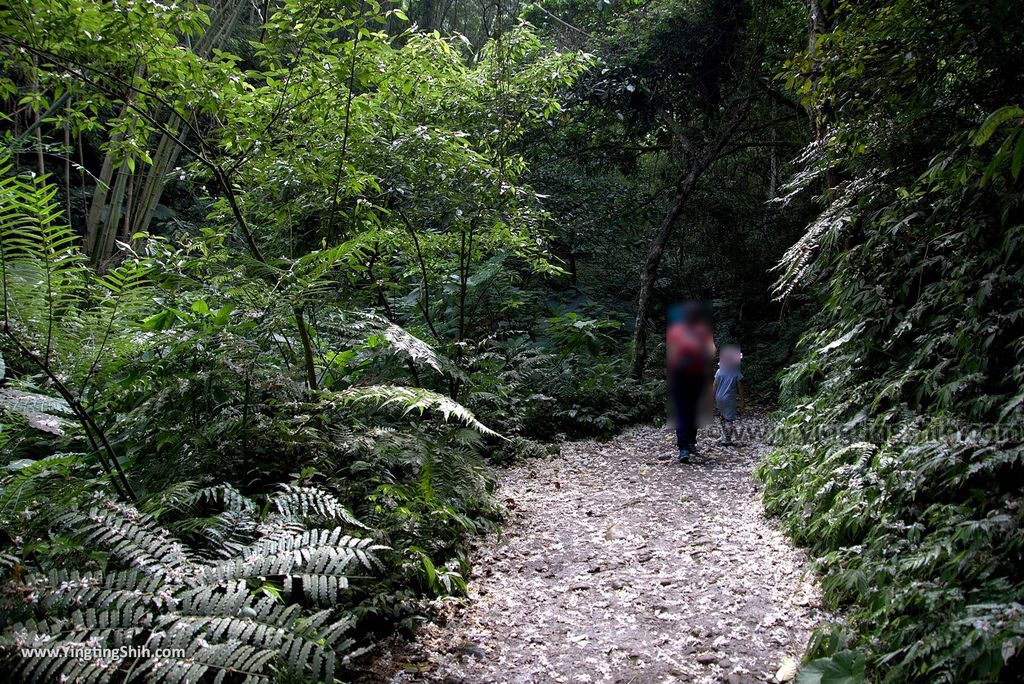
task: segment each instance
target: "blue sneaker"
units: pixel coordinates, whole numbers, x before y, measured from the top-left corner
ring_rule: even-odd
[[[689,450],[690,454],[694,455],[698,455],[698,451],[697,444],[695,443],[691,445],[690,444]]]
[[[687,463],[689,460],[690,452],[685,449],[680,449],[678,456],[678,463]]]

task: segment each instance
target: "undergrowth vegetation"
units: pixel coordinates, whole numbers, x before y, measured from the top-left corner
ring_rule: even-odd
[[[884,13],[842,3],[831,18],[833,29],[792,65],[791,77],[818,109],[827,130],[792,189],[829,175],[824,211],[784,259],[780,291],[808,284],[823,306],[803,340],[801,360],[784,375],[779,449],[761,468],[769,510],[781,516],[788,530],[817,556],[827,596],[848,620],[846,628],[822,632],[812,650],[815,672],[869,672],[883,681],[1018,681],[1024,672],[1024,607],[1022,477],[1024,314],[1019,287],[1024,271],[1021,161],[1024,156],[1024,113],[1011,98],[1020,92],[1020,73],[1010,65],[1021,52],[1019,15],[997,2],[980,11],[953,3],[891,2]],[[976,42],[971,26],[998,27]]]
[[[388,28],[405,20],[401,10],[288,0],[262,20],[247,3],[117,6],[85,0],[47,9],[27,1],[2,11],[3,93],[33,92],[37,133],[66,130],[79,151],[82,190],[47,165],[49,151],[71,158],[74,145],[9,130],[0,159],[0,258],[3,316],[0,344],[0,496],[2,672],[35,681],[333,681],[375,637],[418,622],[423,596],[463,592],[468,571],[467,538],[494,528],[501,515],[488,462],[545,454],[552,439],[612,433],[626,421],[649,419],[652,390],[609,379],[618,322],[556,311],[532,300],[538,286],[561,271],[545,251],[547,215],[522,177],[521,136],[559,116],[559,96],[593,60],[579,51],[548,51],[530,28],[504,16],[499,37],[469,52],[459,39]],[[174,192],[192,197],[183,207],[160,203]],[[89,172],[87,153],[102,156],[102,167]]]
[[[46,653],[8,666],[43,682],[61,674],[77,681],[141,677],[156,680],[244,670],[259,679],[283,676],[328,680],[352,649],[351,628],[373,629],[411,618],[418,593],[458,591],[465,580],[461,539],[493,524],[497,511],[481,456],[484,439],[500,439],[461,405],[430,389],[386,383],[405,370],[396,357],[440,375],[446,363],[431,347],[384,319],[337,310],[333,331],[348,356],[345,374],[314,394],[301,385],[281,354],[280,320],[292,313],[285,284],[269,290],[212,259],[202,264],[156,240],[101,276],[86,264],[71,233],[52,204],[53,188],[42,181],[7,174],[3,181],[4,386],[1,396],[4,449],[8,455],[0,505],[5,539],[4,640],[7,647],[187,648],[183,656],[85,661]],[[350,247],[307,254],[281,275],[303,291],[326,286],[331,266],[352,253]],[[443,422],[401,417],[411,411],[436,413],[466,426],[447,428]]]

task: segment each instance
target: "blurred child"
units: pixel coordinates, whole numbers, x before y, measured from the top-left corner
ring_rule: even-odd
[[[722,429],[723,433],[718,442],[722,445],[731,445],[734,432],[734,423],[737,412],[737,398],[742,410],[746,410],[743,383],[743,375],[740,369],[741,360],[743,356],[738,346],[728,345],[721,350],[719,366],[714,379],[713,388],[716,404],[720,412]]]

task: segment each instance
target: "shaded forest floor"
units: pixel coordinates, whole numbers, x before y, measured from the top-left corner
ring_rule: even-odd
[[[701,431],[701,453],[685,466],[657,457],[675,454],[673,433],[649,427],[634,429],[609,442],[584,441],[565,444],[557,457],[525,463],[501,472],[499,495],[511,509],[503,534],[484,540],[473,556],[475,573],[469,584],[468,600],[445,600],[436,605],[435,621],[424,626],[413,643],[394,642],[379,656],[367,681],[475,683],[490,682],[757,682],[792,677],[792,659],[799,659],[811,630],[823,616],[818,590],[804,556],[764,517],[751,473],[757,456],[766,448],[758,439],[764,424],[760,416],[740,420],[744,437],[732,448],[716,446],[717,428]]]

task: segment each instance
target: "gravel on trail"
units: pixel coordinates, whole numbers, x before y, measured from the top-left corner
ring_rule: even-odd
[[[675,455],[674,433],[652,427],[635,428],[610,441],[565,442],[558,457],[528,461],[499,472],[499,496],[509,505],[509,519],[501,534],[485,538],[473,554],[474,570],[466,598],[435,601],[432,621],[421,627],[412,643],[393,640],[379,652],[365,681],[476,683],[591,682],[774,682],[791,680],[812,628],[828,617],[821,606],[819,590],[807,560],[763,514],[758,487],[751,477],[755,462],[768,448],[757,438],[763,431],[763,418],[755,416],[739,420],[740,441],[732,447],[717,446],[715,427],[700,431],[700,452],[687,465],[658,458]]]

